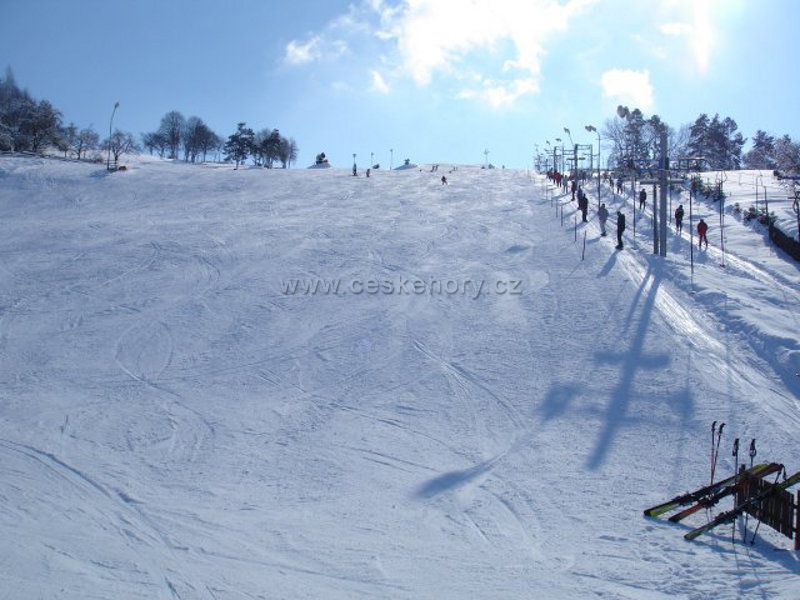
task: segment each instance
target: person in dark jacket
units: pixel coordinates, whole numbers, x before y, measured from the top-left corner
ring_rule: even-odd
[[[571,183],[571,190],[572,200],[574,201],[576,198],[577,186],[577,182],[573,179]]]
[[[708,241],[707,236],[708,226],[706,222],[701,218],[697,226],[697,230],[699,238],[698,245],[699,248],[702,248],[703,241],[708,249]]]
[[[619,250],[623,249],[623,243],[622,239],[623,233],[626,227],[626,222],[625,215],[621,211],[617,211],[617,237],[618,243],[616,247]]]
[[[582,214],[582,222],[587,222],[588,202],[588,198],[585,194],[582,189],[579,188],[578,197],[578,207]]]
[[[675,219],[676,229],[679,235],[682,231],[682,223],[684,215],[684,210],[682,205],[679,205],[675,212]]]
[[[448,185],[448,182],[446,176],[443,175],[441,178],[441,181],[442,185]]]
[[[640,191],[639,196],[639,209],[640,211],[644,210],[644,209],[646,205],[647,193],[646,191],[643,187]]]

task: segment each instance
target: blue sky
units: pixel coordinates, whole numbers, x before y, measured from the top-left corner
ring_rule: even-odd
[[[535,145],[562,135],[565,125],[581,143],[597,139],[583,131],[586,124],[602,125],[619,103],[657,114],[674,126],[689,122],[702,112],[734,117],[747,138],[758,128],[800,139],[797,25],[800,21],[800,3],[790,0],[500,0],[316,1],[71,1],[3,0],[0,10],[0,60],[13,68],[18,82],[35,96],[49,98],[70,121],[104,130],[114,101],[122,103],[115,124],[136,134],[155,129],[162,114],[173,109],[203,118],[221,135],[227,136],[242,119],[254,128],[275,127],[296,139],[301,149],[299,166],[307,165],[318,151],[325,151],[337,167],[350,165],[353,151],[367,163],[370,151],[386,166],[393,147],[396,161],[478,163],[488,147],[492,163],[520,167],[530,164]]]

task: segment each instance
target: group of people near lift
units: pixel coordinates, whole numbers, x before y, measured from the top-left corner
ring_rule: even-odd
[[[582,222],[587,222],[588,204],[588,199],[585,193],[574,177],[557,171],[547,171],[547,178],[557,186],[572,193],[572,199],[577,201],[579,210],[582,216]],[[617,210],[616,221],[617,249],[623,249],[622,237],[626,227],[626,218],[622,210]],[[702,248],[704,243],[708,249],[708,225],[701,217],[696,228],[698,236],[698,247]],[[607,236],[606,225],[610,213],[603,202],[599,208],[597,213],[601,231],[601,236]],[[681,235],[683,227],[683,221],[685,213],[683,206],[679,205],[674,214],[676,232]],[[614,180],[607,172],[603,177],[614,192],[622,193],[623,186],[621,177]],[[638,198],[640,212],[646,208],[647,196],[646,189],[642,188],[639,193]]]

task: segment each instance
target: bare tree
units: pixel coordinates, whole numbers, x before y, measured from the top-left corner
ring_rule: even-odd
[[[178,154],[181,144],[182,136],[185,129],[186,121],[182,114],[177,111],[170,111],[162,117],[158,132],[164,139],[166,147],[169,151],[168,158],[173,159],[178,158]]]
[[[113,156],[115,164],[118,163],[120,156],[129,153],[139,152],[140,148],[131,133],[115,130],[111,137],[103,141],[102,150],[110,150]]]
[[[74,150],[79,136],[78,128],[71,122],[67,126],[62,129],[61,138],[63,144],[60,149],[64,152],[64,156],[66,157],[69,150]],[[76,151],[76,155],[79,159],[79,155]]]
[[[193,116],[187,120],[182,137],[183,137],[184,160],[195,162],[200,154],[202,153],[204,161],[208,151],[219,145],[220,139],[199,117]]]
[[[677,129],[670,128],[669,138],[668,142],[669,146],[669,154],[670,160],[674,161],[678,158],[687,156],[688,152],[690,136],[690,127],[688,124],[684,124]]]

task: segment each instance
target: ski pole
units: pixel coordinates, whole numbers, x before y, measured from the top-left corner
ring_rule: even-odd
[[[749,449],[750,464],[752,465],[757,454],[756,445],[756,439],[752,437]],[[743,540],[746,544],[747,540],[746,538],[747,534],[747,526],[749,518],[749,513],[745,512],[745,518],[743,532]],[[750,489],[748,485],[747,491],[749,496]]]
[[[717,437],[714,458],[712,466],[711,483],[713,484],[715,470],[718,457],[721,438],[722,433],[725,425],[725,423],[722,423],[719,428],[717,432]]]
[[[714,470],[714,447],[715,441],[716,425],[717,421],[715,419],[712,423],[711,432],[711,453],[710,458],[711,480],[710,484],[713,484]]]
[[[734,480],[734,484],[738,484],[738,473],[739,469],[738,465],[739,445],[739,438],[735,438],[733,445],[732,457],[734,457],[735,465],[735,470],[734,475],[736,479]],[[735,538],[736,522],[734,519],[733,526],[732,539],[732,543],[735,543]],[[738,491],[733,495],[734,501],[734,508],[736,508],[737,504]]]

